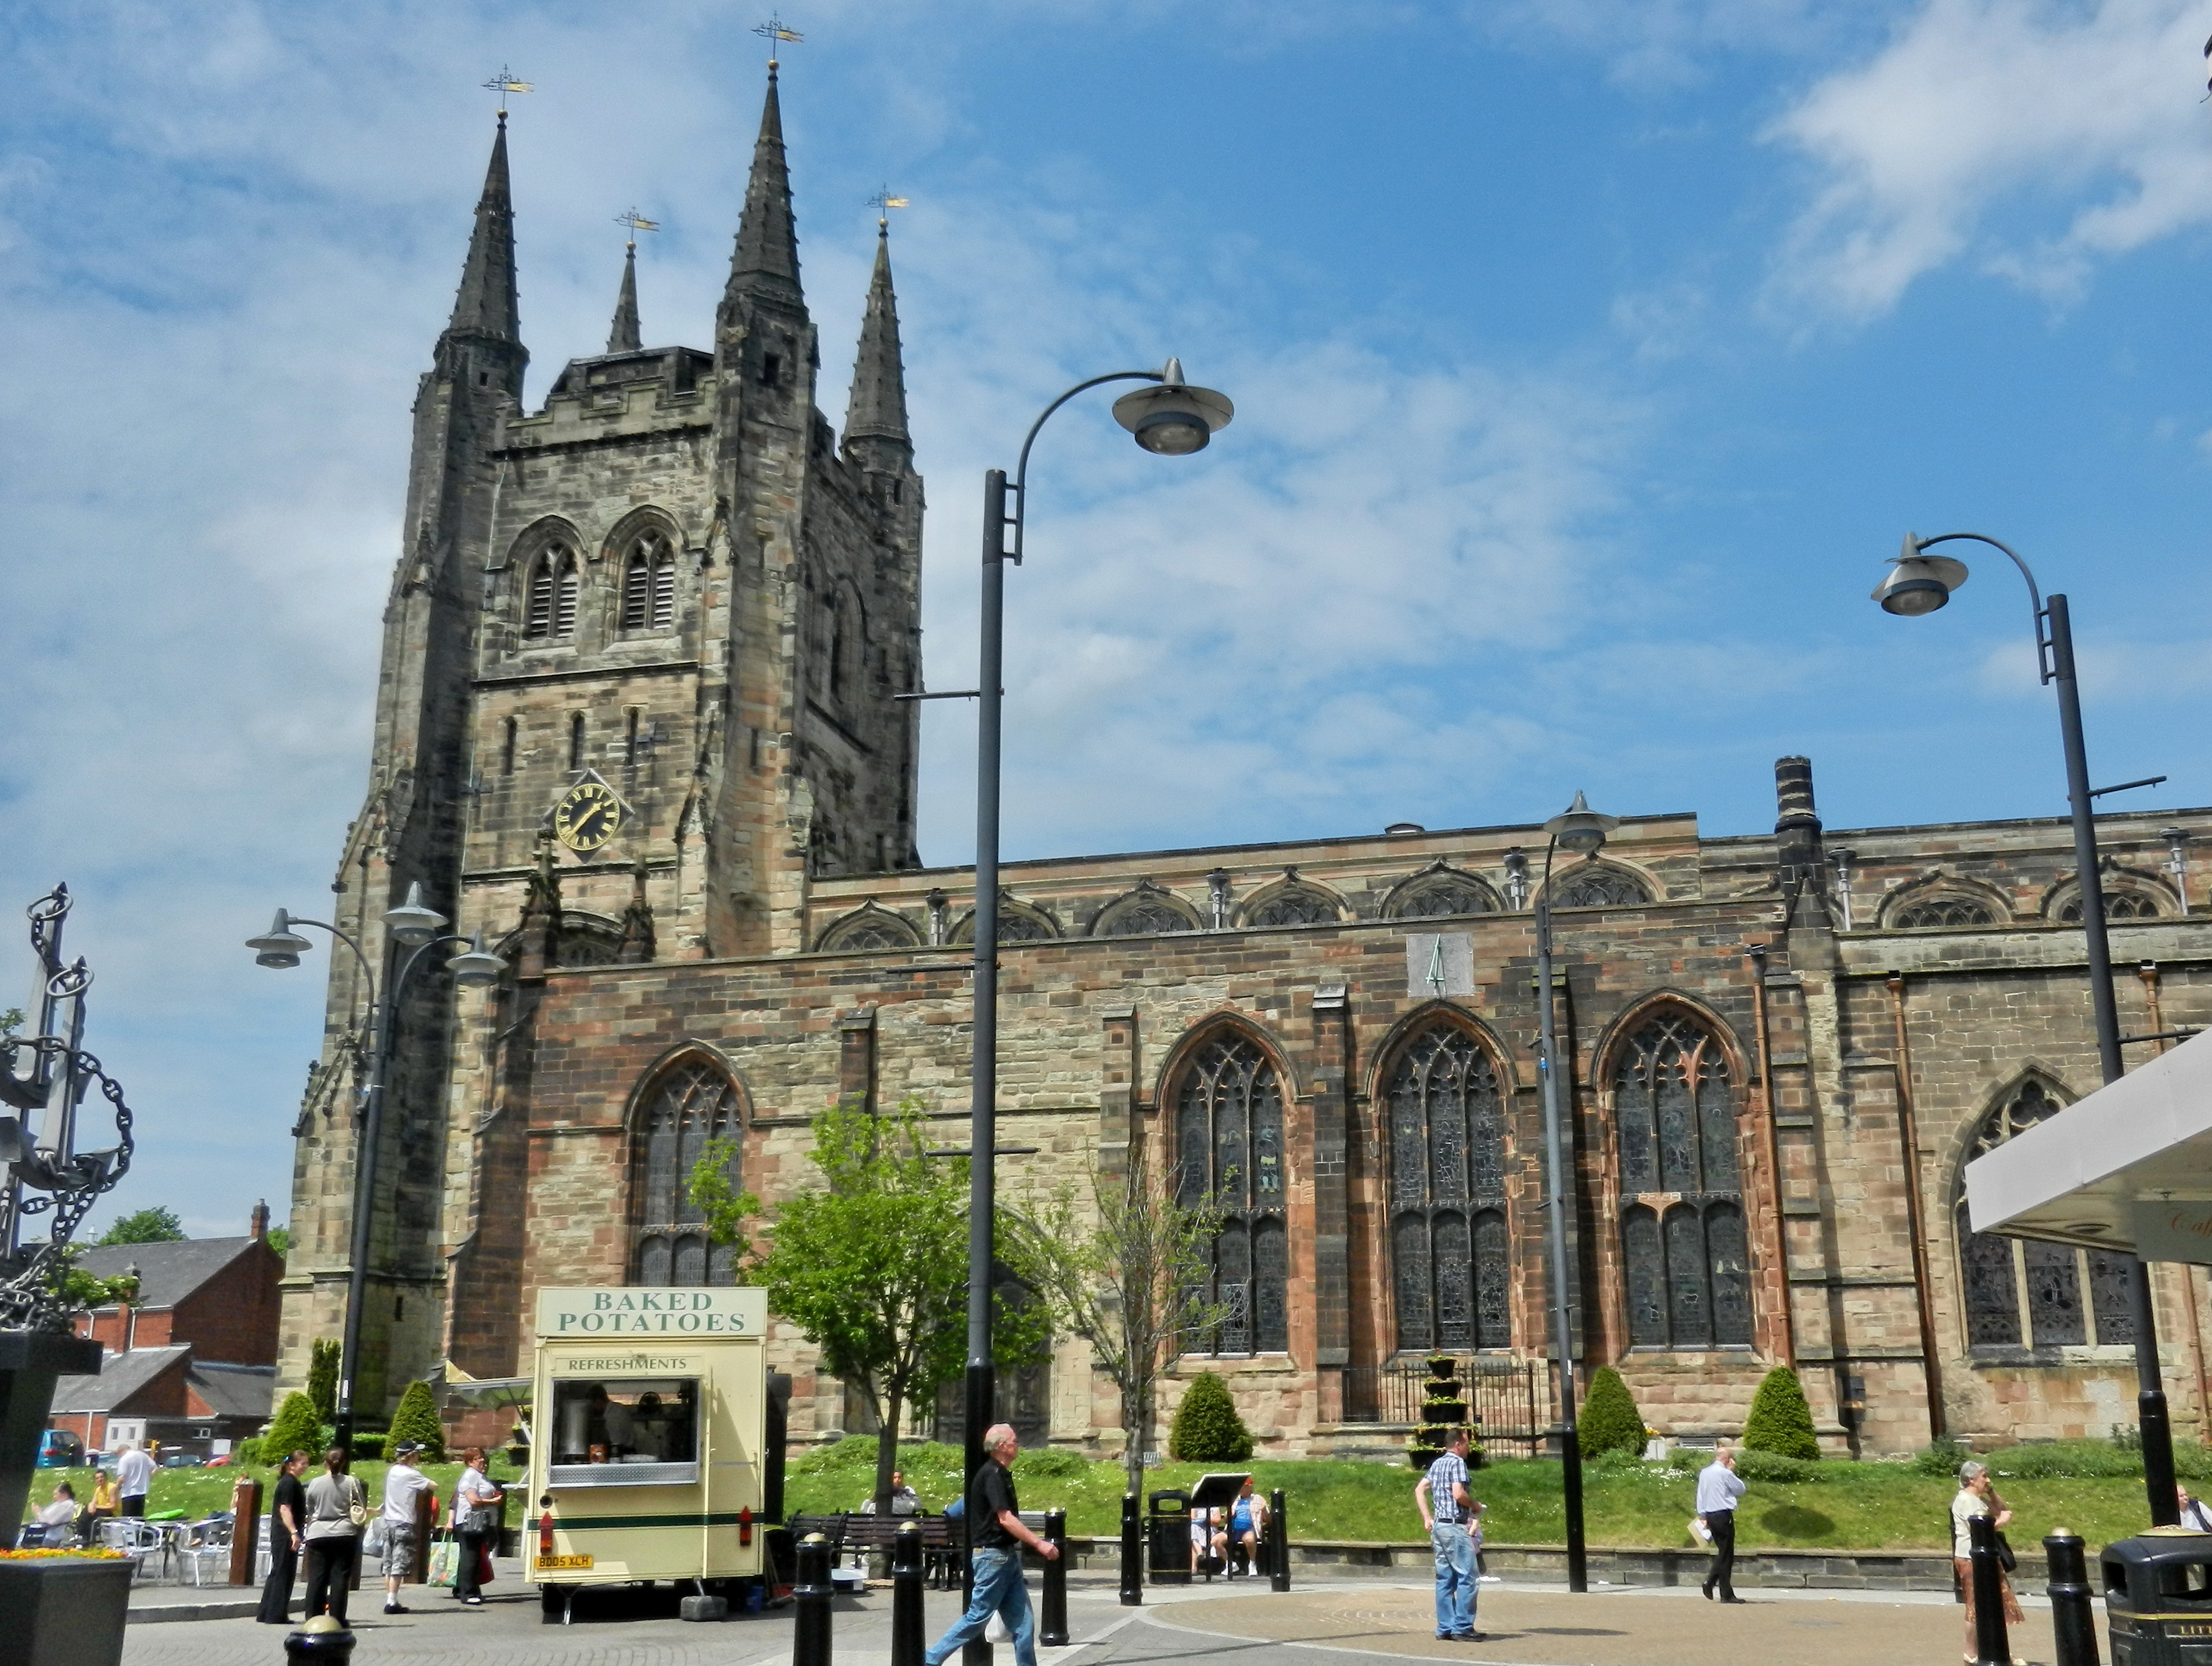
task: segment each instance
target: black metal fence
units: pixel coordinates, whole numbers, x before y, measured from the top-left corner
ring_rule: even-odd
[[[1481,1445],[1492,1456],[1534,1457],[1542,1454],[1550,1419],[1549,1366],[1539,1360],[1516,1361],[1462,1357],[1457,1375],[1472,1416],[1478,1420]],[[1425,1364],[1407,1362],[1344,1369],[1343,1420],[1347,1423],[1412,1425],[1419,1423],[1428,1372]]]

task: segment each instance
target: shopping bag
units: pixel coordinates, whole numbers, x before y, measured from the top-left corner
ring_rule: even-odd
[[[1688,1523],[1688,1530],[1693,1539],[1702,1545],[1710,1545],[1713,1537],[1703,1517],[1692,1517]]]
[[[386,1535],[386,1521],[380,1513],[368,1523],[363,1536],[362,1553],[368,1557],[380,1557],[384,1550]]]
[[[433,1587],[451,1588],[454,1585],[457,1574],[459,1547],[450,1539],[440,1539],[430,1548],[427,1584]]]
[[[492,1583],[494,1576],[494,1564],[492,1554],[489,1544],[479,1546],[479,1556],[477,1581],[479,1587],[487,1586]]]
[[[1009,1640],[1011,1634],[1000,1612],[994,1611],[988,1620],[984,1639],[988,1643],[1003,1643]]]

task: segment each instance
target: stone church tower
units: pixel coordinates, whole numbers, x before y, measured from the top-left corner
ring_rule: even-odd
[[[482,928],[516,968],[488,1032],[455,1025],[445,946],[426,952],[401,994],[381,1137],[359,1412],[371,1420],[469,1335],[508,1343],[528,1172],[527,1091],[511,1061],[527,1055],[544,978],[557,967],[786,954],[800,948],[811,879],[914,867],[915,709],[892,696],[917,684],[922,483],[914,470],[887,236],[880,233],[842,441],[817,399],[818,337],[804,296],[774,64],[712,349],[642,346],[634,261],[627,262],[606,353],[568,362],[538,412],[526,412],[506,119],[501,119],[453,310],[418,388],[403,544],[387,604],[368,793],[335,876],[335,915],[391,989],[405,960],[380,919],[410,887],[466,932]],[[331,968],[324,1049],[299,1120],[283,1377],[300,1381],[311,1341],[339,1334],[343,1313],[368,988],[350,956]],[[580,784],[614,802],[600,817],[555,838],[556,806]]]

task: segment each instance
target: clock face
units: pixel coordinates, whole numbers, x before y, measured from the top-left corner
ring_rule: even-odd
[[[580,854],[599,850],[615,836],[623,823],[623,805],[612,791],[601,782],[586,781],[571,788],[555,806],[554,830],[560,842]]]

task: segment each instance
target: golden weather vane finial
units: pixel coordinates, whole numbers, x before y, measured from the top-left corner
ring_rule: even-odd
[[[494,91],[499,94],[499,114],[503,118],[507,112],[507,100],[508,94],[516,93],[527,94],[535,90],[533,83],[516,78],[507,65],[503,64],[501,70],[493,77],[481,84],[485,89]]]
[[[615,222],[626,227],[629,234],[627,244],[629,249],[634,251],[635,247],[635,234],[640,231],[658,231],[660,228],[659,223],[644,216],[633,206],[622,214],[615,216]]]
[[[904,196],[893,194],[886,183],[880,187],[878,192],[866,200],[866,204],[878,210],[879,228],[887,225],[887,213],[890,209],[902,209],[910,206],[910,199]]]
[[[752,32],[766,39],[769,42],[770,52],[769,66],[773,70],[777,65],[780,43],[803,44],[805,38],[802,33],[786,25],[778,15],[772,14],[769,19],[755,27]]]

